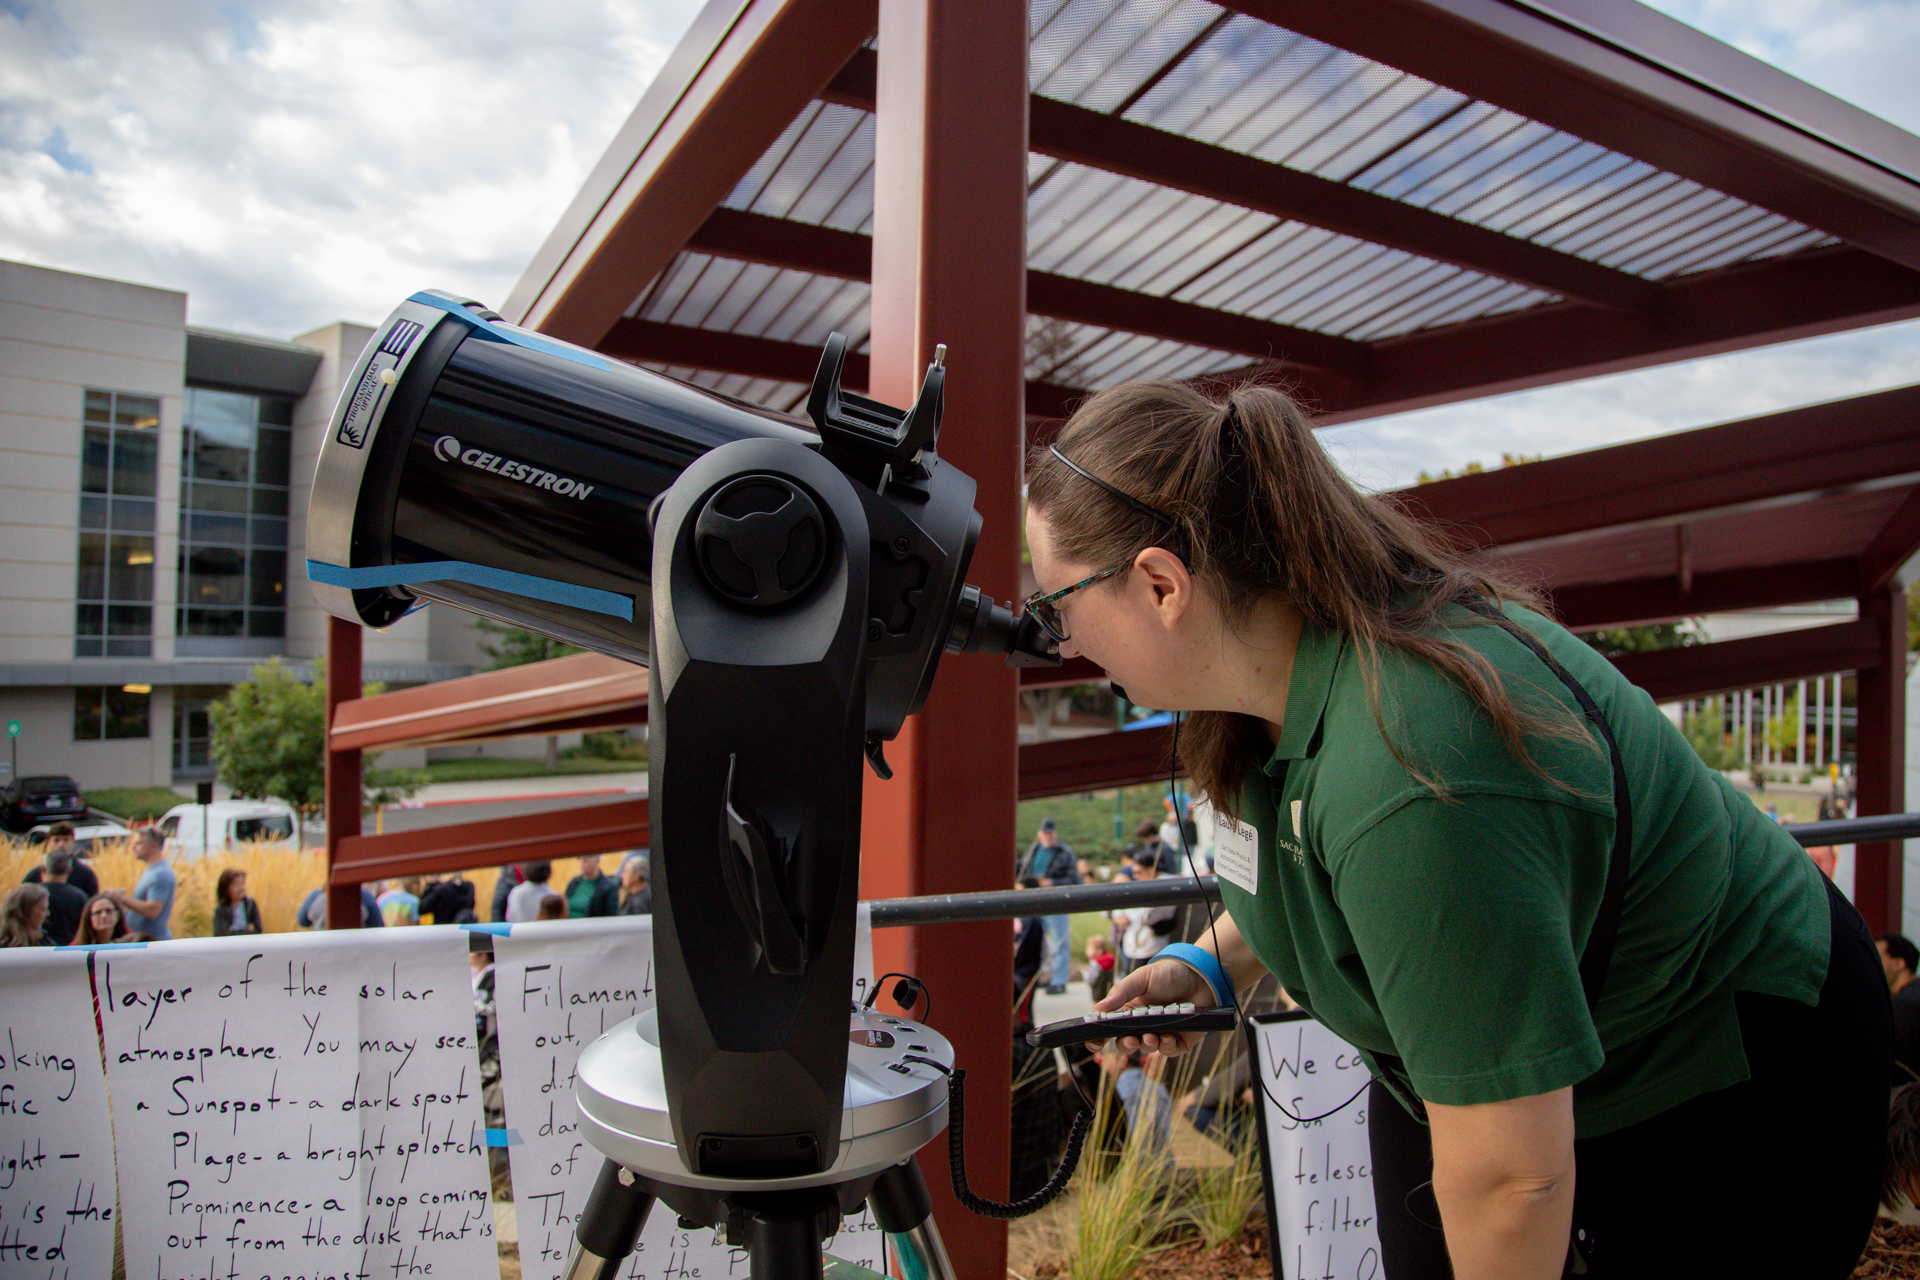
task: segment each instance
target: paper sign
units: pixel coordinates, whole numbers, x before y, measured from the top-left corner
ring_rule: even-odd
[[[85,951],[74,949],[15,948],[0,950],[0,1114],[0,1274],[47,1280],[88,1280],[109,1275],[112,1269],[115,1197],[112,1140]]]
[[[558,1280],[574,1246],[575,1223],[604,1159],[582,1136],[574,1091],[575,1064],[580,1053],[602,1033],[655,1004],[651,917],[637,916],[519,924],[495,940],[495,989],[504,1095],[522,1274],[528,1280]],[[711,1230],[682,1230],[670,1208],[658,1204],[648,1218],[637,1248],[619,1270],[621,1280],[727,1280],[748,1274],[746,1251],[713,1245]],[[883,1236],[867,1211],[849,1220],[826,1247],[838,1257],[884,1271]],[[855,960],[854,996],[863,998],[872,981],[870,914],[865,903],[860,908]]]
[[[1253,1049],[1252,1068],[1265,1087],[1257,1098],[1266,1171],[1270,1239],[1277,1277],[1300,1278],[1330,1276],[1372,1280],[1381,1274],[1367,1122],[1369,1070],[1357,1051],[1304,1013],[1256,1016],[1247,1022]]]
[[[205,1280],[206,1276],[473,1277],[498,1274],[464,932],[449,927],[184,940],[97,954],[95,967],[118,1158],[127,1274],[146,1280]]]

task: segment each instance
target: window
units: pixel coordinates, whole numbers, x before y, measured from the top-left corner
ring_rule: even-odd
[[[188,388],[183,436],[177,634],[183,637],[284,638],[287,582],[287,529],[292,401],[286,397],[258,396],[200,388]]]
[[[149,734],[149,718],[151,687],[146,685],[84,686],[74,688],[74,741],[83,741],[148,738]]]
[[[173,692],[173,708],[174,772],[176,779],[214,776],[210,747],[211,732],[208,707],[228,694],[230,686],[175,685]]]
[[[81,493],[79,501],[75,656],[151,657],[160,398],[88,389],[84,394]]]

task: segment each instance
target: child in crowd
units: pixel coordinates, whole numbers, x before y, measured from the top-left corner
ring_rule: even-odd
[[[1082,974],[1089,987],[1092,1000],[1096,1003],[1105,998],[1113,983],[1115,975],[1116,959],[1108,937],[1095,935],[1087,940],[1085,952],[1088,963]]]

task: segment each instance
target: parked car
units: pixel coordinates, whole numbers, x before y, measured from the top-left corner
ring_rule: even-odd
[[[74,823],[75,837],[74,850],[76,857],[91,858],[96,844],[115,842],[129,837],[132,833],[130,829],[116,822]],[[37,846],[45,842],[51,832],[51,824],[44,823],[34,826],[26,835],[26,843],[30,846]]]
[[[77,783],[70,777],[55,775],[16,778],[0,794],[0,823],[10,831],[23,832],[37,824],[64,820],[77,823],[86,818],[87,802]]]
[[[290,843],[295,840],[296,824],[294,812],[285,805],[268,802],[227,800],[205,805],[183,804],[166,811],[158,825],[166,841],[167,856],[176,861],[191,861],[204,853],[229,849],[255,841],[284,841]]]

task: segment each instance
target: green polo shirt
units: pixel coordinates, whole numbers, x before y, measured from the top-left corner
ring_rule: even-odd
[[[1453,1106],[1507,1100],[1574,1086],[1577,1134],[1603,1134],[1747,1077],[1733,993],[1753,990],[1815,1004],[1826,973],[1830,926],[1822,876],[1798,844],[1696,756],[1671,721],[1603,657],[1550,620],[1513,605],[1507,616],[1536,636],[1599,704],[1622,751],[1632,799],[1632,853],[1623,916],[1596,1020],[1588,1012],[1577,967],[1601,899],[1614,833],[1611,768],[1603,742],[1535,741],[1530,747],[1549,778],[1530,771],[1503,747],[1490,720],[1465,693],[1426,663],[1389,649],[1380,652],[1378,716],[1359,655],[1347,634],[1308,625],[1295,653],[1283,733],[1267,765],[1248,774],[1239,816],[1259,833],[1255,894],[1222,878],[1222,898],[1254,952],[1311,1014],[1429,1101]],[[1585,725],[1574,696],[1518,639],[1496,625],[1468,626],[1464,609],[1449,638],[1482,654],[1500,671],[1510,695],[1536,711],[1556,703]],[[1447,788],[1440,798],[1388,746],[1382,727],[1407,759]]]

